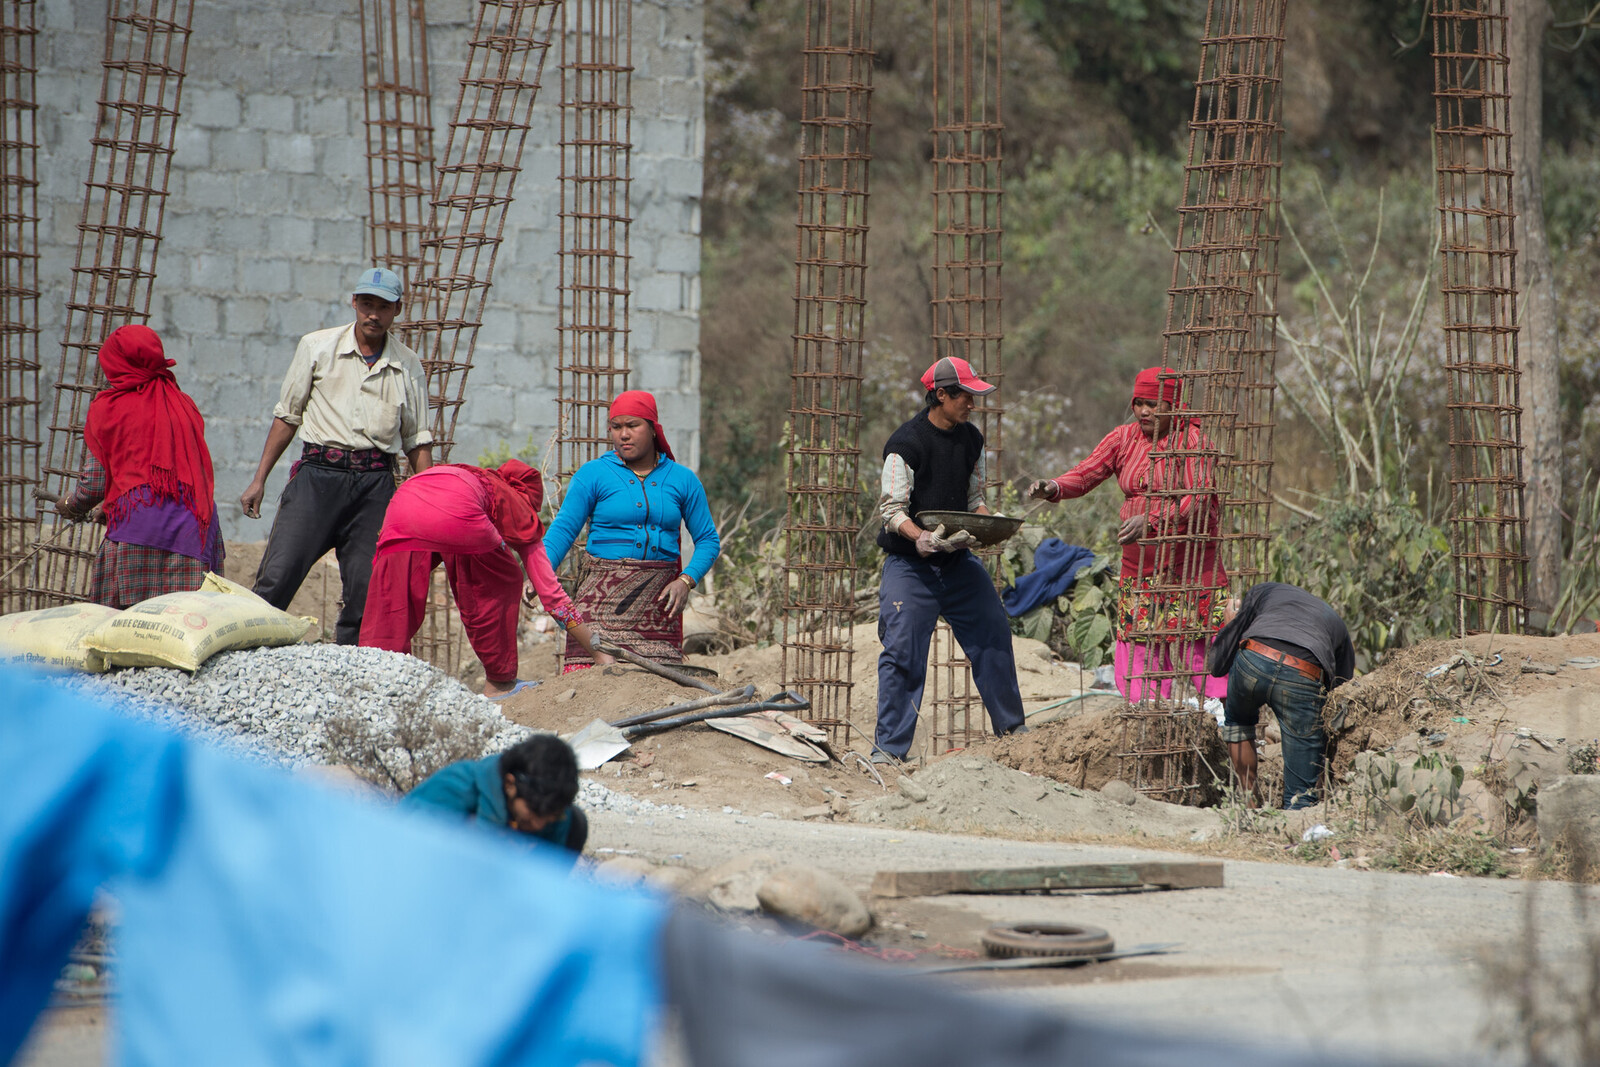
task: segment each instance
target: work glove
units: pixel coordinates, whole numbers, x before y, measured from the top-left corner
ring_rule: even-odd
[[[933,530],[925,530],[918,536],[916,544],[919,554],[925,557],[938,552],[954,552],[968,546],[973,539],[970,531],[960,530],[948,536],[945,535],[945,526],[941,524]]]
[[[1054,501],[1058,499],[1060,486],[1052,479],[1041,479],[1033,482],[1028,486],[1027,496],[1032,499],[1040,499]]]

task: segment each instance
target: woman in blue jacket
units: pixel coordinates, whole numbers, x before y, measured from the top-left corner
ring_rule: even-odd
[[[586,522],[590,530],[584,546],[588,558],[574,600],[596,629],[615,644],[658,662],[682,661],[682,615],[690,593],[710,569],[721,549],[703,487],[693,472],[677,463],[658,419],[655,399],[649,392],[634,390],[618,394],[609,410],[609,435],[612,451],[583,465],[572,476],[559,512],[547,531],[543,545],[553,567],[559,567]],[[565,671],[590,666],[593,662],[586,651],[570,644],[564,654]],[[686,525],[695,549],[686,566],[680,560],[680,528]]]

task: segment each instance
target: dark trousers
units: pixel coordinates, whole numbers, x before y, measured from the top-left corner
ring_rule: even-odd
[[[313,565],[331,548],[336,554],[342,581],[342,605],[335,631],[338,644],[353,645],[358,642],[378,535],[388,503],[397,488],[391,471],[354,471],[302,463],[285,488],[254,583],[254,592],[279,609],[286,610]]]
[[[897,758],[904,758],[911,747],[926,678],[927,660],[932,634],[939,618],[943,616],[971,664],[973,678],[997,735],[1004,735],[1024,723],[1024,712],[1017,679],[1010,625],[988,571],[968,552],[925,559],[891,555],[885,559],[880,586],[879,635],[884,647],[878,665],[878,712],[875,741],[878,747]]]

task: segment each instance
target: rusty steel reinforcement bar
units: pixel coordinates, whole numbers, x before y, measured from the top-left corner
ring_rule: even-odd
[[[1450,457],[1450,545],[1454,574],[1458,633],[1521,632],[1526,622],[1527,562],[1519,365],[1514,180],[1512,164],[1506,0],[1432,0],[1436,180],[1441,229],[1441,285]]]
[[[933,65],[932,179],[933,183],[931,332],[935,357],[965,358],[984,381],[1003,387],[1002,192],[1003,126],[1001,107],[1003,61],[1000,0],[934,0],[932,7]],[[935,629],[925,701],[929,714],[929,743],[935,751],[962,746],[987,733],[982,704],[973,684],[970,666],[948,626],[941,621]],[[1003,482],[1003,388],[977,399],[972,418],[985,437],[985,485],[991,492]],[[993,559],[997,549],[984,552]]]
[[[109,0],[102,84],[71,282],[42,485],[60,497],[70,493],[83,461],[82,434],[88,403],[102,382],[95,354],[106,336],[118,326],[148,320],[193,13],[193,0]],[[42,511],[32,527],[38,565],[26,573],[26,590],[35,607],[85,600],[91,564],[102,537],[98,524],[77,523],[64,537]]]
[[[372,262],[395,269],[408,293],[421,274],[424,241],[434,220],[430,202],[436,185],[425,0],[361,0],[366,140],[370,213],[368,230]],[[470,661],[471,652],[445,575],[437,569],[431,574],[423,624],[412,640],[412,653],[453,675]]]
[[[627,0],[569,0],[567,27],[561,38],[561,172],[558,391],[558,468],[563,478],[608,448],[607,415],[610,399],[627,388],[629,373],[631,266],[632,9]]]
[[[370,211],[369,232],[373,263],[396,270],[407,292],[416,281],[431,214],[430,201],[435,187],[433,133],[425,0],[361,0],[362,36],[365,82],[365,121]]]
[[[37,483],[40,458],[39,413],[40,398],[37,167],[38,152],[35,43],[37,37],[35,0],[0,0],[0,571],[0,614],[22,611],[29,606],[23,582],[9,580],[37,554],[31,549],[33,490]]]
[[[1131,711],[1124,716],[1120,774],[1142,793],[1172,801],[1191,800],[1210,777],[1199,756],[1198,731],[1209,726],[1196,704],[1204,699],[1204,648],[1216,627],[1227,590],[1220,577],[1231,563],[1247,581],[1263,575],[1268,516],[1281,130],[1279,119],[1285,0],[1210,0],[1201,50],[1162,361],[1175,372],[1170,382],[1181,390],[1182,414],[1152,452],[1149,531],[1142,539],[1138,588],[1125,588],[1119,611],[1133,621],[1128,630]]]
[[[442,161],[436,164],[430,220],[423,240],[424,260],[414,302],[421,312],[404,331],[420,356],[428,376],[436,459],[449,460],[455,427],[504,228],[556,19],[561,11],[561,0],[481,0]]]
[[[785,598],[781,639],[783,684],[809,701],[809,719],[842,742],[851,727],[854,542],[861,521],[856,508],[865,321],[872,80],[872,0],[806,0],[796,243],[795,294],[785,535]]]

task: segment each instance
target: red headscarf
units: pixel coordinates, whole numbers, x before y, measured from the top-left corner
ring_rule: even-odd
[[[129,491],[147,484],[156,500],[176,500],[205,525],[214,512],[214,479],[212,461],[204,436],[204,421],[193,400],[179,389],[157,333],[143,325],[126,325],[112,332],[97,354],[107,385],[90,403],[84,429],[84,440],[90,452],[109,472],[104,508],[109,519],[124,519],[136,501],[125,498]]]
[[[1179,408],[1182,392],[1182,384],[1174,369],[1167,367],[1152,367],[1140,371],[1136,376],[1132,396],[1132,400],[1166,401],[1175,411]]]
[[[620,394],[613,400],[609,410],[608,418],[629,417],[641,418],[650,423],[653,431],[656,451],[671,459],[676,460],[658,419],[656,400],[650,392],[639,390],[630,390]]]
[[[509,545],[527,545],[538,541],[542,535],[542,527],[538,515],[543,496],[542,478],[539,472],[519,460],[510,459],[496,469],[482,471],[483,481],[491,491],[490,519]]]

